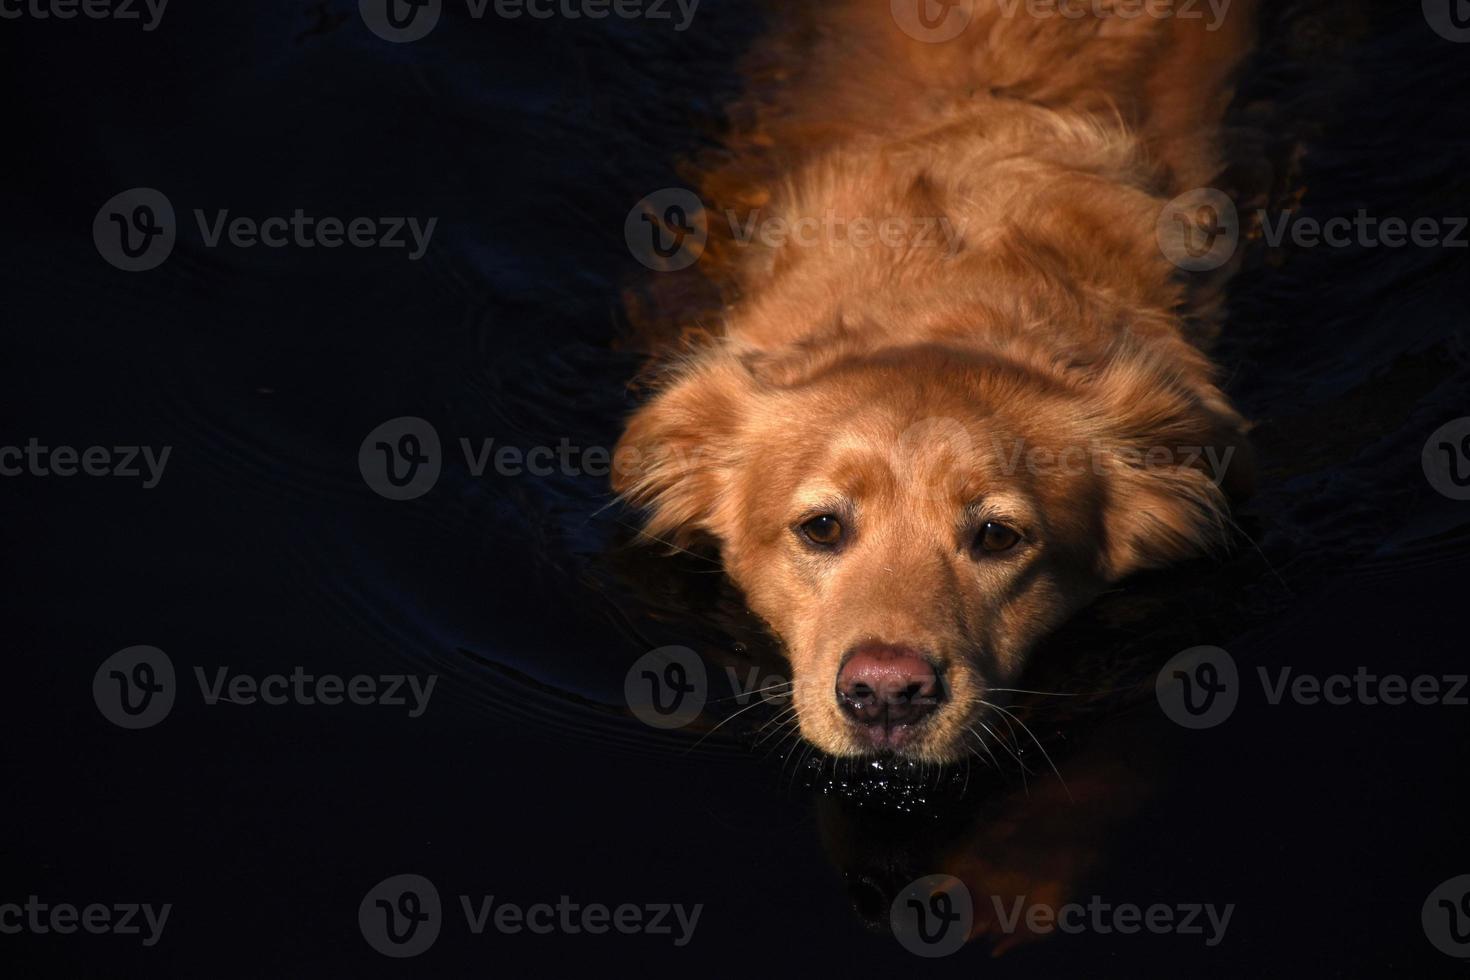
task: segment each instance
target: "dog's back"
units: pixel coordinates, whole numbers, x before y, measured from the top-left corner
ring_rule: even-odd
[[[733,115],[748,122],[704,169],[703,192],[713,205],[703,269],[738,315],[727,319],[727,336],[766,351],[818,345],[830,352],[865,341],[887,345],[949,336],[958,319],[993,346],[996,331],[1028,327],[1006,341],[1025,359],[1095,361],[1114,343],[1121,325],[1175,365],[1225,418],[1235,418],[1211,389],[1212,369],[1202,353],[1217,332],[1232,261],[1208,274],[1184,275],[1161,250],[1156,227],[1166,199],[1207,182],[1220,170],[1220,123],[1230,98],[1230,76],[1249,45],[1254,17],[1249,0],[1212,9],[1187,2],[1090,0],[965,0],[943,6],[930,0],[846,0],[790,12],[750,57],[748,98]],[[855,220],[873,231],[893,226],[898,247],[865,247],[855,240]]]
[[[1218,129],[1231,95],[1229,80],[1254,37],[1254,0],[1001,0],[839,0],[782,11],[768,41],[761,43],[749,58],[747,99],[734,116],[745,121],[730,137],[723,165],[709,175],[711,199],[733,205],[758,203],[772,180],[836,145],[852,141],[914,137],[950,122],[967,120],[982,128],[990,99],[1004,99],[1121,122],[1141,139],[1160,191],[1167,192],[1206,184],[1219,168]]]

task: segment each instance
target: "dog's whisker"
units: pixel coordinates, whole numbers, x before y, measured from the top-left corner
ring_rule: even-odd
[[[696,749],[706,740],[717,732],[720,728],[749,711],[769,703],[763,699],[745,707],[723,719],[707,732],[692,746],[684,754],[686,755]]]
[[[757,740],[753,747],[758,747],[772,739],[781,736],[772,746],[772,751],[779,748],[791,734],[798,733],[795,728],[788,728],[789,720],[788,720]],[[766,752],[767,757],[772,753]]]
[[[1070,802],[1075,802],[1064,779],[1044,746],[1029,728],[1022,719],[1013,715],[1004,708],[989,702],[982,701],[980,702],[1014,719],[1031,738],[1067,794]]]
[[[984,737],[967,726],[967,730],[976,737],[981,747],[985,750],[997,772],[1000,772],[1000,765],[998,760],[989,746]],[[982,727],[985,727],[982,722]]]
[[[1029,782],[1028,777],[1032,772],[1019,755],[1019,742],[1010,721],[1002,715],[1001,719],[1005,724],[1012,740],[1009,744],[984,722],[980,722],[983,728],[992,734],[1003,748],[1015,758],[1020,768],[1024,790],[1029,800]],[[980,702],[982,707],[991,707],[988,702]]]
[[[623,521],[617,521],[620,525],[634,531],[641,536],[671,549],[677,553],[681,553],[700,561],[717,566],[723,572],[723,565],[718,561],[696,553],[680,546],[670,541],[665,540],[649,532],[645,529]]]
[[[756,695],[778,690],[785,688],[794,688],[794,682],[786,682],[778,685],[732,695],[729,697],[709,700],[709,703],[716,704],[733,700],[738,700]],[[763,700],[774,700],[774,698],[768,698]]]
[[[998,716],[1004,724],[1011,739],[1011,745],[1019,748],[1020,744],[1013,725],[1010,720],[1003,715]],[[983,700],[979,702],[982,707],[994,707]]]
[[[758,745],[763,744],[768,739],[797,729],[797,720],[794,711],[788,710],[775,717],[760,729],[762,737],[754,744]]]
[[[779,712],[770,720],[763,724],[759,730],[761,730],[776,722],[792,715],[797,710],[795,704],[788,706]]]
[[[1019,754],[1009,745],[991,728],[982,721],[976,722],[998,742],[1015,760],[1024,774],[1034,774],[1026,764]]]
[[[808,742],[802,750],[799,758],[793,768],[792,779],[789,789],[794,790],[796,782],[800,775],[801,769],[803,764],[815,747]],[[783,774],[785,767],[783,763]]]
[[[783,719],[777,718],[773,718],[762,725],[755,733],[759,737],[752,743],[752,747],[760,745],[764,739],[782,730],[780,723]]]
[[[1258,544],[1233,518],[1228,512],[1222,512],[1223,519],[1249,543],[1265,564],[1267,568],[1281,585],[1288,595],[1294,597],[1293,591],[1289,585]]]
[[[785,769],[802,750],[801,740],[797,739],[793,744],[791,748],[783,759],[781,769],[778,777],[784,781],[785,775]],[[794,786],[794,776],[792,785]]]
[[[790,730],[774,744],[763,758],[768,758],[778,752],[782,751],[788,741],[792,741],[800,737],[800,733],[799,726],[789,722],[783,724],[782,729],[787,724],[791,725]]]
[[[771,737],[783,730],[787,722],[793,719],[796,708],[792,707],[783,712],[763,725],[756,731],[760,736],[753,745],[758,746]]]

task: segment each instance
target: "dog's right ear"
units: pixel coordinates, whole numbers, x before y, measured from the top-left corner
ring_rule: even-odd
[[[667,544],[682,547],[701,531],[722,539],[736,523],[739,506],[735,489],[742,452],[740,435],[758,384],[739,357],[723,350],[709,352],[687,363],[660,392],[631,417],[613,455],[613,489],[628,502],[646,511],[646,533]]]

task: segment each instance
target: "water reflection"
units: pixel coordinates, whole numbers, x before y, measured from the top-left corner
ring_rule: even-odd
[[[815,806],[823,849],[842,876],[857,915],[875,932],[894,929],[894,904],[916,880],[933,875],[951,876],[963,884],[974,914],[968,941],[986,943],[995,954],[1054,933],[1045,927],[1033,932],[1018,908],[1040,906],[1056,909],[1085,895],[1088,884],[1107,863],[1110,843],[1152,792],[1149,776],[1159,742],[1153,720],[1135,716],[1098,728],[1087,742],[1067,758],[1060,778],[1049,771],[1024,775],[1014,763],[1011,772],[987,771],[983,781],[969,773],[967,789],[934,807],[878,807],[819,783]]]

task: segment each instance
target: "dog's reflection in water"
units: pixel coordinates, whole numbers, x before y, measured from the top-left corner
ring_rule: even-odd
[[[1062,761],[1060,777],[1047,766],[1010,758],[1009,773],[950,772],[885,775],[882,763],[870,763],[867,776],[854,769],[834,777],[829,766],[807,783],[820,793],[816,805],[822,846],[843,877],[855,911],[873,931],[892,932],[904,915],[903,900],[939,916],[963,901],[973,913],[966,941],[986,943],[994,955],[1054,933],[1051,923],[1029,919],[1026,910],[1039,907],[1056,910],[1073,901],[1106,866],[1109,850],[1122,826],[1149,796],[1148,773],[1157,732],[1142,721],[1123,719],[1092,732],[1085,746]],[[957,878],[964,892],[934,901],[934,892],[956,889],[936,876]]]

